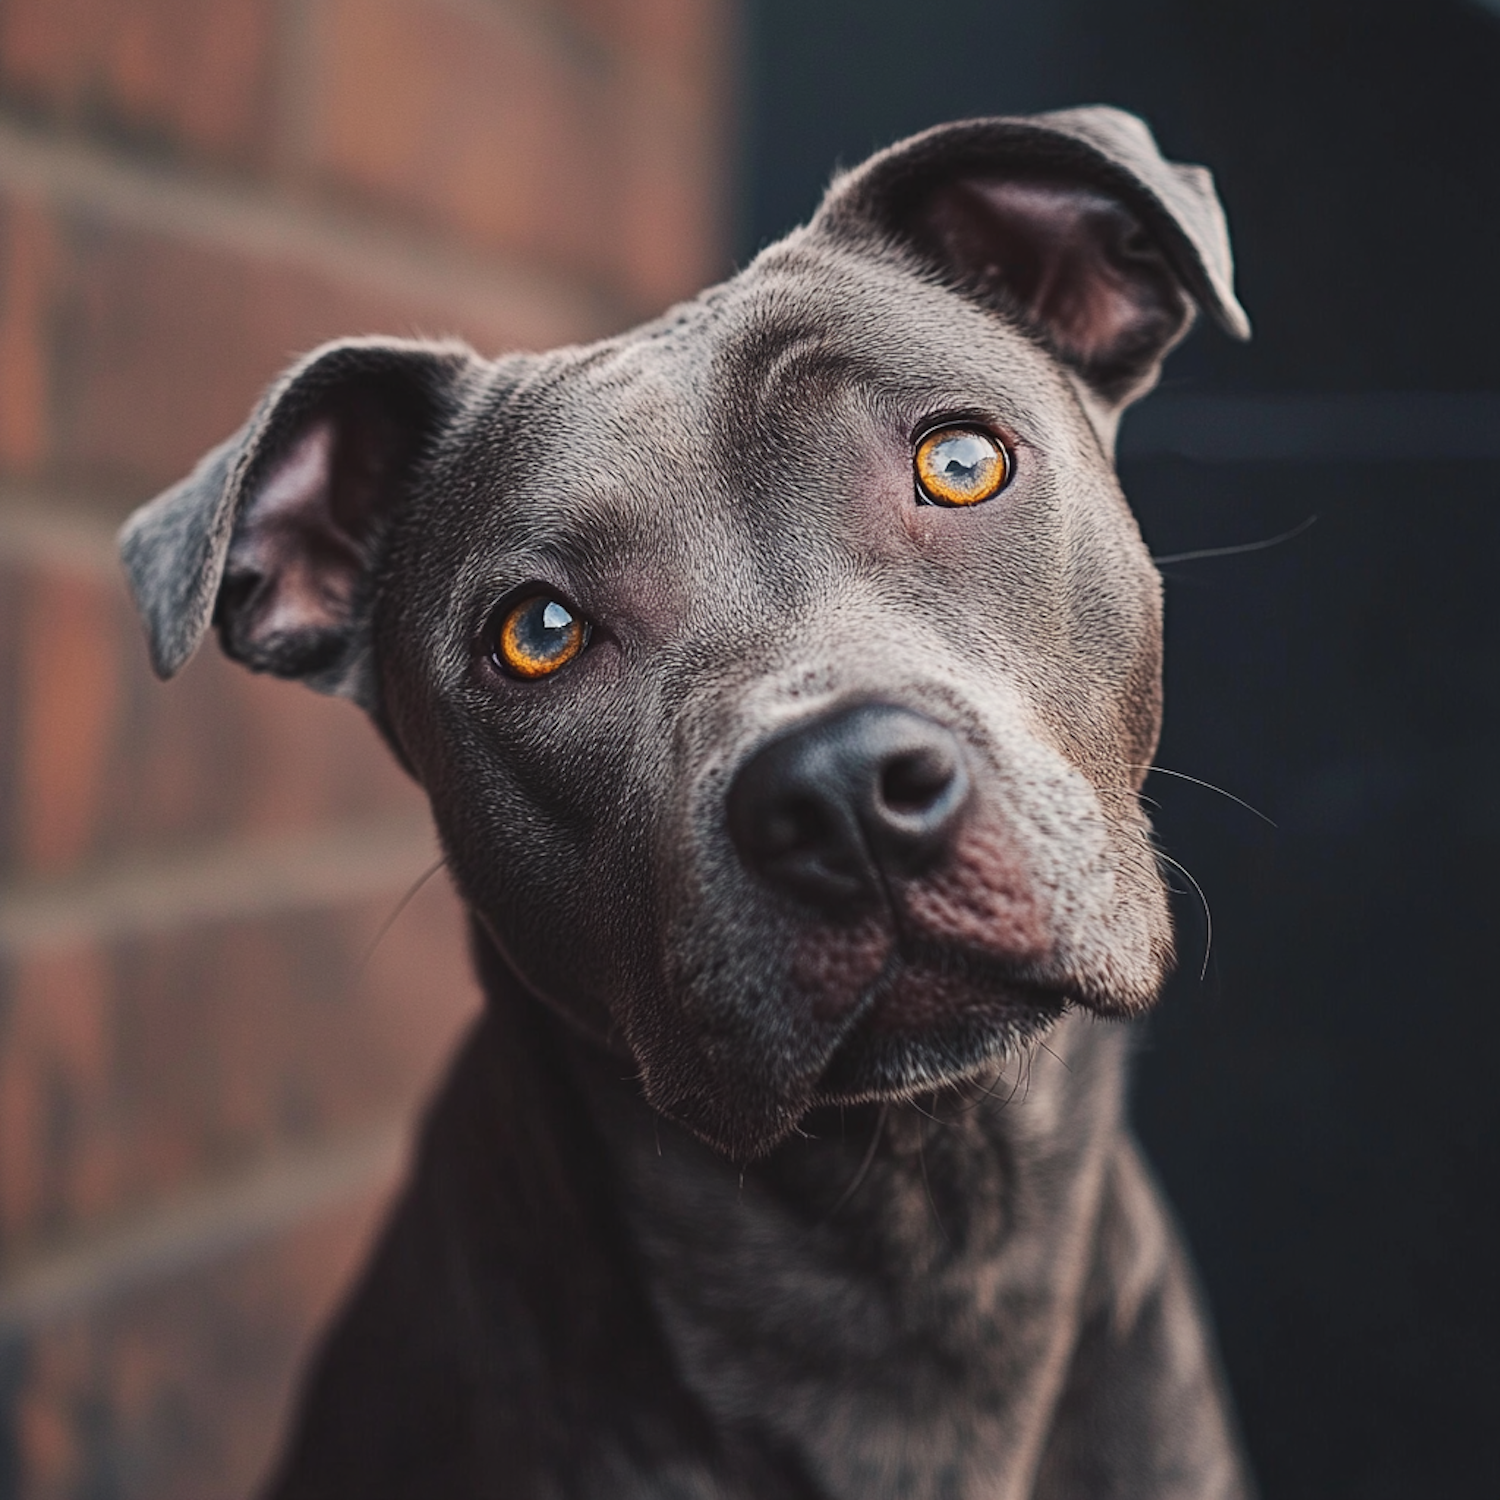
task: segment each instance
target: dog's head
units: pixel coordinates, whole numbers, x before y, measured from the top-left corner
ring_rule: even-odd
[[[834,183],[812,223],[767,250],[740,275],[640,330],[589,347],[487,362],[458,345],[358,339],[319,350],[282,378],[244,429],[126,527],[124,556],[162,675],[181,667],[213,620],[231,657],[362,702],[428,792],[457,882],[503,955],[533,990],[604,1041],[629,1049],[653,1104],[740,1159],[768,1149],[814,1104],[899,1096],[975,1074],[1074,1004],[1125,1016],[1149,1004],[1171,959],[1169,914],[1136,793],[1159,731],[1160,583],[1112,472],[1114,426],[1201,306],[1241,335],[1223,220],[1206,171],[1166,163],[1137,119],[1103,108],[943,127],[894,147]]]

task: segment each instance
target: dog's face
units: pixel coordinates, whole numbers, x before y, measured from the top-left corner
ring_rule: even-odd
[[[126,551],[165,668],[186,614],[214,609],[231,655],[363,700],[429,792],[456,880],[504,955],[532,989],[598,1037],[631,1053],[652,1103],[740,1159],[768,1149],[814,1104],[902,1095],[976,1073],[1075,1003],[1126,1015],[1150,1002],[1171,955],[1165,899],[1135,794],[1159,729],[1159,582],[1112,474],[1113,420],[1189,322],[1190,292],[1233,323],[1225,249],[1172,195],[1212,190],[1161,161],[1139,123],[1105,110],[1039,122],[988,122],[918,137],[835,185],[817,219],[727,283],[638,332],[593,347],[486,363],[455,347],[356,342],[317,355],[273,393],[253,427],[134,525]]]
[[[375,615],[377,654],[394,733],[430,789],[458,880],[518,970],[549,999],[619,1026],[658,1105],[725,1143],[779,1134],[817,1097],[857,1098],[929,1083],[987,1060],[1070,998],[1127,1010],[1155,993],[1169,945],[1163,898],[1133,792],[1158,730],[1158,581],[1099,444],[1058,365],[1023,334],[949,292],[810,246],[791,248],[662,327],[597,348],[503,366],[476,383],[394,537]],[[959,507],[925,503],[914,457],[929,431],[958,451],[988,438],[1013,473],[992,498]],[[528,625],[551,605],[589,629],[585,647],[560,624],[553,671],[525,678],[506,662],[505,622]],[[906,802],[955,802],[931,849],[908,858],[881,815],[935,756],[936,789],[912,788]],[[767,747],[801,742],[827,766],[773,768],[769,787],[745,789]],[[786,821],[786,852],[760,846]]]

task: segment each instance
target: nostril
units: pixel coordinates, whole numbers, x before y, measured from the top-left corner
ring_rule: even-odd
[[[951,789],[957,768],[952,756],[935,747],[922,748],[893,757],[882,770],[879,783],[879,795],[884,806],[897,815],[913,816],[929,811]]]

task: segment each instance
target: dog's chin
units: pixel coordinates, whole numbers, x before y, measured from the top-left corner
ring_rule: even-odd
[[[660,1110],[725,1156],[742,1163],[765,1156],[793,1134],[809,1111],[831,1105],[902,1101],[987,1074],[1040,1039],[1075,1003],[1068,986],[1036,982],[995,963],[960,954],[926,951],[903,957],[894,954],[846,1013],[844,1024],[828,1037],[827,1051],[814,1059],[803,1050],[804,1067],[794,1076],[776,1076],[776,1068],[755,1071],[751,1059],[758,1048],[739,1056],[746,1069],[718,1067],[710,1087],[701,1074],[690,1088],[677,1069],[643,1068],[648,1098]]]

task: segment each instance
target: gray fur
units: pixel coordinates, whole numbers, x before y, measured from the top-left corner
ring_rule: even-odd
[[[1114,426],[1201,306],[1242,336],[1223,221],[1206,171],[1165,163],[1135,118],[1100,108],[939,127],[836,179],[817,216],[734,278],[640,329],[591,346],[487,362],[458,346],[362,339],[318,350],[278,384],[245,431],[129,525],[122,545],[159,672],[179,668],[213,618],[232,656],[358,699],[428,793],[454,879],[469,905],[487,1011],[428,1119],[410,1186],[311,1380],[275,1495],[817,1497],[1235,1497],[1249,1493],[1190,1272],[1124,1123],[1125,1031],[1102,1023],[1145,1011],[1172,959],[1167,904],[1137,793],[1160,723],[1160,585],[1110,465]],[[929,726],[959,757],[966,793],[928,864],[882,863],[860,906],[825,911],[767,877],[732,836],[725,806],[766,747],[853,721],[851,709]],[[1015,453],[1011,485],[972,510],[917,505],[911,445],[940,418],[989,428]],[[492,620],[535,590],[593,621],[590,646],[554,677],[518,682],[492,663]]]
[[[194,654],[208,628],[216,599],[234,518],[235,482],[246,447],[247,431],[243,430],[209,452],[186,478],[134,514],[120,534],[120,551],[134,598],[145,623],[153,668],[162,679],[175,675]]]

